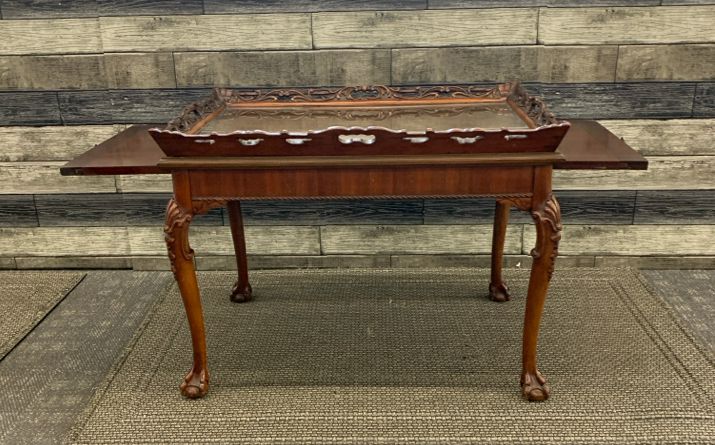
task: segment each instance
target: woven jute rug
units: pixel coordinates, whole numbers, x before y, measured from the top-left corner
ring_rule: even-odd
[[[1,271],[0,276],[0,313],[2,317],[0,324],[0,360],[4,357],[79,283],[85,274],[80,273],[45,271]]]
[[[191,364],[190,341],[184,313],[176,286],[158,304],[122,362],[117,365],[67,440],[76,443],[540,443],[715,443],[715,363],[709,350],[696,344],[660,299],[650,293],[635,271],[626,270],[556,270],[546,306],[540,342],[540,367],[553,387],[550,401],[532,404],[521,399],[519,388],[521,332],[528,271],[511,270],[506,273],[516,299],[502,305],[485,299],[489,271],[469,269],[434,270],[329,270],[252,272],[256,301],[241,305],[229,303],[228,293],[235,276],[224,273],[200,274],[208,334],[211,389],[205,400],[186,400],[179,395],[178,383]]]

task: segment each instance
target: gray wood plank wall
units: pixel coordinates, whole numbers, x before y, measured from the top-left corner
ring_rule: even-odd
[[[712,139],[715,128],[715,2],[670,0],[372,0],[268,1],[246,0],[42,1],[4,0],[0,4],[0,245],[0,267],[166,267],[160,228],[171,182],[165,176],[63,178],[56,171],[61,164],[133,123],[158,123],[169,120],[187,103],[205,95],[213,85],[243,87],[488,82],[518,79],[544,98],[561,118],[595,118],[644,154],[652,164],[648,171],[557,172],[554,179],[566,224],[561,265],[618,265],[625,261],[645,267],[672,267],[683,264],[715,268],[715,144]],[[258,202],[244,203],[250,250],[257,267],[336,267],[355,266],[486,265],[494,203],[487,199],[453,200]],[[198,220],[192,232],[201,268],[231,267],[227,215],[218,208]],[[513,211],[506,249],[508,264],[526,264],[534,233],[527,216]]]

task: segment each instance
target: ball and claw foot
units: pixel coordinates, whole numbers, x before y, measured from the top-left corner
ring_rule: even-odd
[[[544,401],[549,398],[550,390],[546,380],[541,373],[537,369],[536,374],[523,374],[521,378],[521,385],[523,397],[530,401]]]
[[[208,390],[209,383],[208,372],[205,370],[198,372],[192,369],[185,377],[180,387],[182,395],[190,399],[195,399],[204,397]]]
[[[505,283],[502,282],[498,283],[490,283],[489,288],[489,300],[497,302],[505,302],[510,300],[511,298],[508,288]]]
[[[250,284],[243,286],[239,287],[237,282],[231,293],[230,299],[232,302],[239,303],[247,302],[252,300],[252,289]]]

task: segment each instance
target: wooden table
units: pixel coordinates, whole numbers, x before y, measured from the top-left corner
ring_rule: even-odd
[[[509,291],[502,277],[503,248],[510,205],[530,213],[536,226],[537,237],[527,296],[523,335],[521,387],[523,396],[529,400],[546,400],[550,390],[537,368],[536,351],[540,320],[549,282],[552,275],[562,229],[559,205],[552,192],[552,173],[554,169],[647,169],[647,160],[597,122],[575,120],[556,151],[548,153],[527,153],[451,155],[369,156],[343,156],[338,160],[316,156],[269,158],[167,158],[147,130],[153,126],[136,124],[78,157],[61,168],[62,175],[172,174],[174,194],[166,211],[165,237],[172,268],[180,288],[192,335],[193,366],[181,384],[181,392],[188,398],[203,397],[208,390],[209,382],[203,314],[193,260],[194,253],[189,244],[188,228],[193,218],[215,207],[227,206],[238,266],[238,278],[231,296],[232,301],[245,302],[251,299],[240,201],[249,199],[473,197],[492,197],[496,200],[489,293],[491,299],[500,303],[510,299]]]

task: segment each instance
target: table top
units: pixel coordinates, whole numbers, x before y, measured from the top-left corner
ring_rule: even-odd
[[[62,175],[110,175],[133,174],[155,174],[168,173],[167,169],[159,165],[165,155],[149,133],[149,129],[158,125],[134,125],[72,160],[60,169]],[[623,141],[597,122],[586,120],[571,120],[571,127],[556,150],[564,159],[554,162],[554,168],[561,169],[630,169],[643,170],[647,168],[647,160]]]

